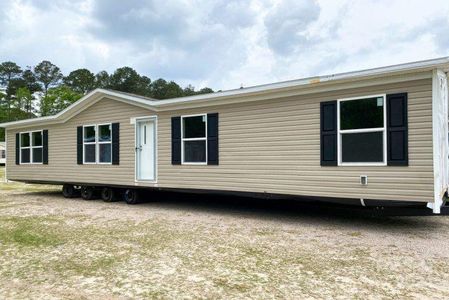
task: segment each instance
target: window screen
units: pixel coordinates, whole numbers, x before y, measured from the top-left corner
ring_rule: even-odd
[[[30,160],[30,150],[29,148],[27,149],[21,149],[21,163],[28,163],[32,162]]]
[[[96,145],[94,144],[88,144],[84,146],[84,153],[85,157],[84,158],[86,163],[95,163],[96,161],[96,153],[95,148],[96,150]]]
[[[42,163],[43,159],[42,160],[43,155],[43,151],[42,147],[38,148],[33,148],[32,150],[33,156],[32,154],[33,159],[33,163]]]
[[[184,160],[187,162],[205,162],[206,160],[206,141],[185,141],[184,144]]]
[[[102,163],[110,163],[112,159],[112,153],[111,148],[112,150],[112,146],[109,142],[108,144],[99,144],[99,162]]]
[[[360,133],[342,134],[342,162],[381,162],[384,160],[383,153],[383,132],[372,132],[368,133]]]

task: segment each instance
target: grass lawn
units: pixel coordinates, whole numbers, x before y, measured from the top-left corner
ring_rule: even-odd
[[[302,206],[283,207],[274,203],[260,205],[253,201],[213,197],[188,197],[176,195],[158,195],[156,201],[130,207],[122,202],[111,203],[65,199],[60,196],[59,187],[26,185],[17,183],[0,183],[0,299],[21,298],[117,299],[130,298],[214,298],[231,299],[252,298],[256,299],[273,298],[449,298],[449,217],[383,217],[359,216],[359,210],[335,213],[327,208],[318,209]]]

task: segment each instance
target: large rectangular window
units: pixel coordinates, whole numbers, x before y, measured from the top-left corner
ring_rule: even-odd
[[[182,132],[182,164],[207,164],[207,115],[203,115],[185,116],[182,117],[181,127],[182,127],[181,134]]]
[[[32,132],[24,132],[20,133],[20,164],[42,164],[43,160],[43,144],[42,131],[34,131]]]
[[[92,125],[84,126],[83,129],[84,164],[111,164],[112,160],[112,124],[102,124],[100,125]]]
[[[385,94],[365,97],[344,99],[338,100],[338,153],[339,165],[386,165],[386,125]]]

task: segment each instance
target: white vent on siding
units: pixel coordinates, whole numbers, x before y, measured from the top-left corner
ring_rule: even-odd
[[[361,175],[360,178],[360,184],[363,185],[367,185],[368,183],[368,176],[366,175]]]

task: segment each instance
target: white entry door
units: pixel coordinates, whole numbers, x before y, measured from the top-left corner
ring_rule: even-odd
[[[137,180],[148,181],[155,181],[155,124],[153,120],[145,120],[143,121],[138,121],[136,125],[136,176]]]

